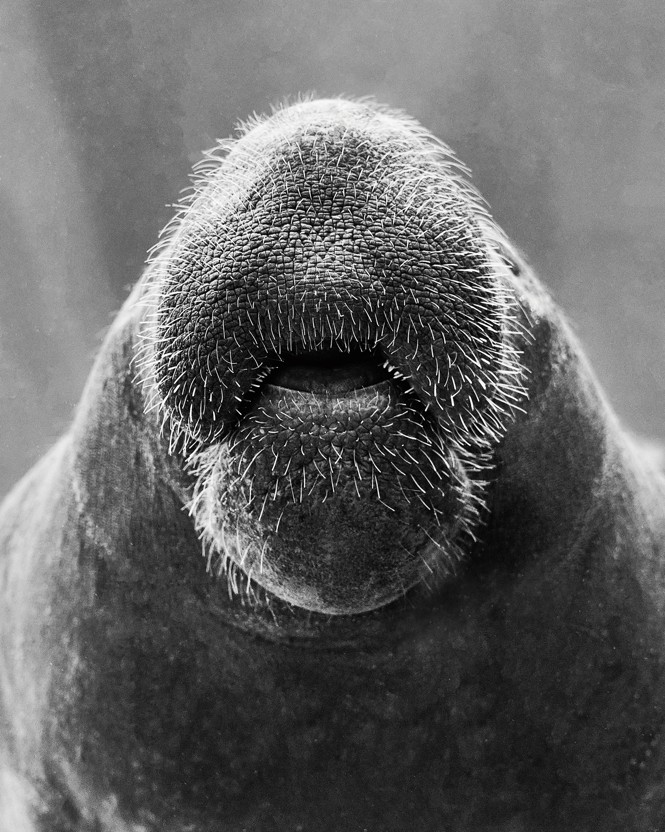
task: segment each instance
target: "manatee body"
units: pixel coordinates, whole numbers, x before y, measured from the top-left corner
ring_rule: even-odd
[[[406,116],[369,103],[327,100],[302,102],[244,126],[240,138],[217,149],[199,169],[195,191],[174,220],[103,345],[70,431],[9,495],[1,509],[0,826],[4,832],[210,832],[250,830],[434,830],[524,832],[538,830],[657,830],[665,821],[662,724],[665,717],[665,482],[657,461],[619,427],[563,318],[489,215],[449,150]]]

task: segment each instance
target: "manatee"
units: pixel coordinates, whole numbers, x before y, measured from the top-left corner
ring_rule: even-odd
[[[304,100],[245,123],[236,140],[222,143],[197,168],[194,186],[152,253],[149,264],[104,341],[69,432],[12,491],[1,508],[0,821],[5,832],[241,832],[364,830],[491,832],[658,830],[665,822],[663,723],[665,716],[665,481],[657,453],[619,426],[570,328],[519,252],[508,241],[451,151],[411,118],[371,101]]]

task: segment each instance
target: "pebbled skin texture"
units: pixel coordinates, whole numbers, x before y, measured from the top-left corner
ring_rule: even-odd
[[[224,832],[288,830],[421,830],[466,832],[655,831],[665,823],[663,784],[665,481],[656,459],[618,425],[564,319],[463,178],[450,152],[407,117],[370,103],[339,100],[303,102],[245,126],[238,140],[214,153],[105,341],[69,433],[16,487],[0,510],[0,731],[0,830],[6,832]]]
[[[450,153],[409,120],[363,103],[324,101],[299,104],[251,127],[238,141],[181,218],[165,260],[154,269],[154,320],[147,332],[147,370],[154,375],[158,406],[170,423],[173,439],[200,443],[204,452],[188,451],[189,460],[200,457],[197,524],[216,549],[230,554],[232,562],[281,599],[324,613],[359,613],[392,601],[425,576],[452,570],[463,534],[473,531],[482,488],[470,475],[483,464],[482,455],[502,434],[512,404],[522,393],[515,344],[516,313],[500,275],[506,269],[481,227],[488,224],[477,196],[461,182]],[[275,370],[297,376],[292,363],[330,350],[386,366],[384,384],[285,394],[272,383]],[[210,472],[225,469],[212,488]],[[250,401],[257,387],[261,399]]]

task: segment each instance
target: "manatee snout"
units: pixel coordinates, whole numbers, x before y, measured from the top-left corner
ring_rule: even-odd
[[[300,103],[247,126],[212,172],[205,172],[153,272],[153,312],[147,330],[156,400],[169,429],[172,447],[186,447],[186,466],[195,479],[190,509],[215,566],[235,587],[252,582],[297,607],[333,614],[363,612],[391,602],[420,581],[438,584],[449,576],[475,531],[484,500],[482,475],[522,393],[518,352],[514,339],[516,313],[496,244],[498,234],[447,148],[403,115],[370,104],[337,100]]]

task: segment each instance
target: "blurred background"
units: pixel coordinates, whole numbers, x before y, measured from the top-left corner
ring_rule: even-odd
[[[0,495],[38,458],[67,427],[101,337],[141,271],[146,254],[188,180],[189,168],[216,139],[233,133],[235,121],[296,93],[368,95],[407,111],[451,145],[474,172],[474,181],[491,205],[495,217],[527,255],[573,323],[617,412],[633,430],[665,440],[665,17],[661,0],[546,0],[192,0],[4,0],[0,5]]]

